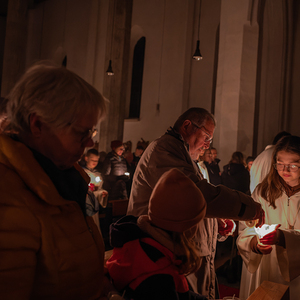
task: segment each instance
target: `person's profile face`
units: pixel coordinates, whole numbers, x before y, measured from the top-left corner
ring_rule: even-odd
[[[98,156],[94,154],[90,154],[90,155],[86,157],[86,166],[90,169],[94,169],[97,165],[99,161],[99,156]]]
[[[116,150],[114,150],[115,152],[118,156],[122,156],[123,152],[124,154],[125,149],[123,145],[120,146],[114,149]]]
[[[206,150],[204,155],[203,158],[204,156],[204,161],[208,162],[209,163],[213,162],[212,161],[212,155],[210,150]]]
[[[76,121],[68,126],[60,129],[51,128],[49,125],[45,125],[42,133],[41,140],[42,148],[40,149],[41,153],[50,159],[58,168],[63,169],[67,169],[72,167],[81,157],[86,147],[92,147],[94,143],[90,135],[98,121],[98,116],[97,112],[93,112],[84,114]]]
[[[249,161],[247,165],[248,169],[249,170],[250,170],[253,164],[253,161],[250,161],[250,163]]]
[[[143,152],[143,149],[136,149],[135,154],[137,156],[141,156]]]
[[[212,160],[215,160],[217,157],[217,150],[215,149],[211,149]]]
[[[203,126],[200,127],[199,125],[191,123],[190,126],[194,126],[194,130],[193,132],[188,138],[186,142],[189,144],[189,149],[190,153],[195,153],[199,148],[207,149],[209,148],[213,137],[215,126],[213,122],[213,121],[208,120],[210,121],[205,122]]]

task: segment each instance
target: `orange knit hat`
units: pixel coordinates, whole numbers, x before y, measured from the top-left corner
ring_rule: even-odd
[[[177,232],[183,232],[189,229],[201,221],[205,217],[206,209],[206,202],[203,195],[197,186],[185,175],[177,169],[173,168],[162,175],[158,182],[156,184],[152,192],[149,203],[148,215],[152,224],[162,229]]]

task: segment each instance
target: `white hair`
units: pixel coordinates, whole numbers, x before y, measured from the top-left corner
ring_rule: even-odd
[[[85,113],[93,112],[98,114],[98,120],[105,116],[106,108],[106,100],[97,90],[83,79],[71,71],[63,67],[58,67],[48,62],[41,62],[29,68],[16,84],[8,95],[7,114],[9,125],[5,131],[18,133],[23,132],[30,132],[29,121],[30,115],[34,113],[39,116],[41,120],[53,128],[63,128],[73,123]]]

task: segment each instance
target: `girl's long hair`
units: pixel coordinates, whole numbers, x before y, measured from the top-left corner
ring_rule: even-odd
[[[272,165],[269,173],[264,179],[258,186],[258,194],[264,199],[269,202],[272,207],[276,209],[275,201],[282,195],[283,191],[283,180],[280,176],[277,171],[274,167],[277,161],[277,155],[279,151],[283,151],[296,154],[300,156],[300,137],[296,136],[285,136],[278,141],[273,152],[272,159]]]
[[[181,253],[176,258],[181,260],[181,263],[178,265],[179,271],[182,274],[189,275],[187,274],[193,273],[198,270],[201,264],[202,258],[200,255],[200,252],[198,247],[196,243],[193,239],[188,236],[187,232],[180,233],[176,232],[172,232],[172,237],[175,247],[175,252],[173,253]],[[180,248],[180,251],[176,251],[179,250]],[[198,231],[198,226],[197,229]]]

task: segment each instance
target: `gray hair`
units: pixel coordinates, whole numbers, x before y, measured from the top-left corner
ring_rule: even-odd
[[[26,132],[30,133],[29,119],[31,114],[35,113],[40,117],[42,121],[54,128],[63,128],[73,123],[85,113],[94,112],[98,114],[98,119],[104,118],[106,110],[106,102],[104,97],[92,86],[73,72],[63,67],[58,67],[48,62],[41,62],[29,68],[15,85],[8,96],[7,113],[9,124],[5,131],[17,133]]]
[[[204,125],[207,121],[211,121],[215,124],[213,125],[216,126],[216,121],[213,115],[205,109],[204,108],[192,107],[186,111],[180,116],[178,118],[173,127],[176,131],[179,131],[180,127],[181,127],[185,120],[189,120],[192,122],[196,123],[199,127],[204,126]]]

